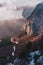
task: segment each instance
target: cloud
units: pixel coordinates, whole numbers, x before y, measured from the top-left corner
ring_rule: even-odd
[[[28,6],[31,7],[36,5],[38,3],[43,1],[43,0],[0,0],[0,7],[1,5],[0,9],[1,7],[0,12],[0,20],[8,19],[12,18],[17,19],[22,18],[22,11],[24,10],[21,9],[17,10],[18,7],[22,8],[20,7],[24,6]]]
[[[15,3],[17,6],[27,6],[25,5],[30,6],[34,6],[38,3],[43,1],[43,0],[16,0]]]
[[[0,38],[8,37],[14,35],[14,34],[18,34],[21,30],[23,30],[24,21],[23,23],[24,20],[6,20],[4,21],[0,21]],[[2,24],[2,22],[3,22],[3,23]]]

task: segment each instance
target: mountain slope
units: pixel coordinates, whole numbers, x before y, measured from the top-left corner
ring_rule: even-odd
[[[43,33],[43,3],[39,3],[41,4],[38,4],[31,14],[27,19],[29,21],[33,21],[38,29],[40,34],[42,31]]]

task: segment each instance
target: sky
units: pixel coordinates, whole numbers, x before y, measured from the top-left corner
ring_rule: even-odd
[[[26,6],[31,7],[35,7],[38,3],[43,2],[43,0],[0,0],[0,6],[1,4],[0,9],[0,20],[11,19],[19,19],[24,17],[22,15],[23,9],[21,9],[17,10],[17,8],[25,7]]]
[[[15,0],[16,7],[17,6],[33,6],[37,4],[38,3],[43,2],[43,0]]]

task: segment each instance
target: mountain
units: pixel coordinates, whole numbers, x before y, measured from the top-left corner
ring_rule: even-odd
[[[35,8],[29,17],[28,16],[26,20],[29,21],[33,21],[36,26],[38,30],[38,34],[39,33],[43,32],[43,2],[41,3],[39,3]]]
[[[23,10],[23,14],[22,12],[23,18],[25,18],[26,19],[31,13],[33,11],[33,7],[25,7]]]

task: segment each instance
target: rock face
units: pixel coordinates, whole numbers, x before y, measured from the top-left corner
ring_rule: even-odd
[[[43,3],[40,3],[40,5],[39,3],[31,14],[27,19],[27,21],[31,21],[34,22],[33,27],[33,28],[35,31],[36,32],[40,33],[43,32]],[[36,29],[37,30],[35,30],[35,29]]]
[[[25,23],[24,26],[24,30],[26,31],[27,35],[31,36],[32,35],[33,35],[32,25],[30,21],[29,23]]]

